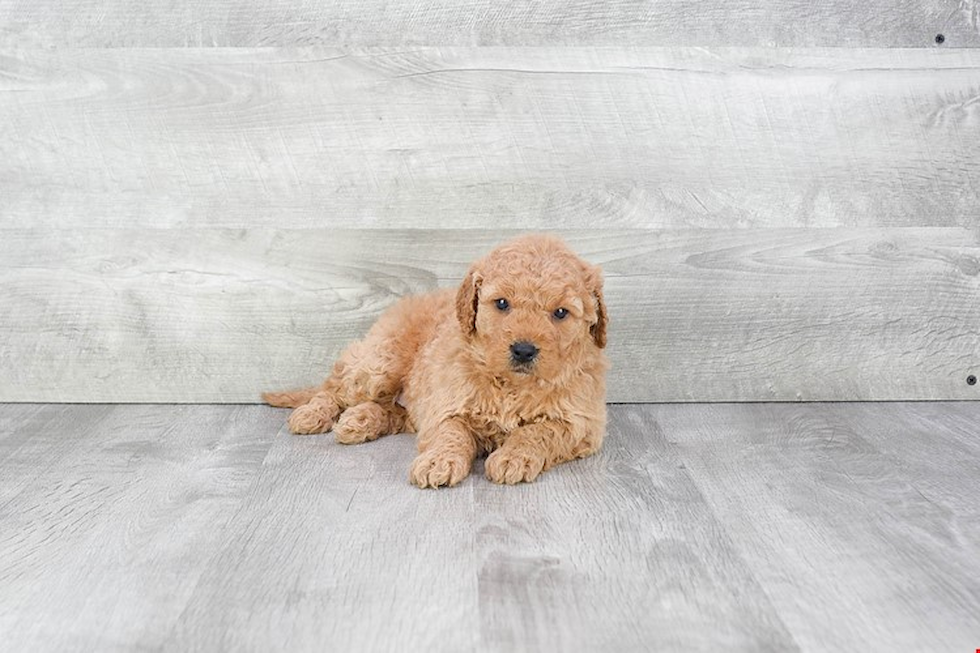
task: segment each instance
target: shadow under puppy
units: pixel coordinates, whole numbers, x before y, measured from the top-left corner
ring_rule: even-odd
[[[262,394],[265,401],[274,406],[294,408],[287,424],[297,434],[322,433],[333,429],[338,442],[353,444],[400,432],[417,432],[419,453],[411,467],[409,480],[420,487],[452,486],[466,478],[477,455],[489,452],[484,469],[489,480],[510,484],[533,480],[543,471],[559,463],[593,454],[601,445],[606,427],[605,376],[608,365],[604,352],[607,322],[600,269],[580,259],[555,237],[532,234],[504,244],[473,264],[459,287],[404,298],[387,310],[362,339],[344,350],[328,379],[320,387],[288,392]]]

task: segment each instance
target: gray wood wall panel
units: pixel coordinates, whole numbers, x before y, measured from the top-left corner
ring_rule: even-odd
[[[320,382],[341,347],[364,332],[382,309],[403,294],[457,284],[469,261],[512,234],[496,230],[68,229],[3,230],[0,275],[0,401],[141,401],[254,402],[259,390]],[[611,401],[716,401],[980,398],[980,386],[968,386],[966,376],[977,373],[980,344],[980,243],[966,228],[920,228],[565,231],[574,249],[605,268],[610,315]]]
[[[7,226],[123,227],[148,226],[452,228],[709,227],[713,228],[960,226],[980,230],[980,50],[606,48],[510,47],[347,50],[216,49],[12,51],[0,58],[0,224]]]
[[[593,0],[560,1],[424,0],[399,1],[371,0],[282,0],[275,2],[231,0],[194,1],[72,0],[50,3],[33,0],[0,0],[0,45],[44,47],[84,46],[89,47],[279,46],[326,44],[346,46],[479,45],[596,45],[885,46],[931,46],[936,33],[947,35],[946,47],[975,47],[980,44],[979,9],[976,0],[870,0],[866,2],[812,2],[808,0]]]

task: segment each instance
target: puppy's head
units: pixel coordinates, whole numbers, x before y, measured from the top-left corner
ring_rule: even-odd
[[[607,316],[603,298],[601,270],[580,259],[557,238],[540,235],[524,236],[501,246],[471,266],[458,291],[456,306],[460,326],[472,349],[486,367],[497,376],[516,380],[534,378],[555,380],[571,366],[579,366],[588,356],[597,356],[606,343]]]

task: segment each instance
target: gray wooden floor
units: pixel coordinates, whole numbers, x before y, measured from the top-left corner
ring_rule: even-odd
[[[337,446],[330,436],[290,437],[283,430],[284,412],[257,406],[85,405],[0,405],[0,650],[66,650],[584,650],[973,651],[980,642],[980,402],[956,403],[661,405],[611,407],[608,444],[599,456],[558,468],[527,487],[496,487],[477,474],[451,491],[419,491],[406,482],[414,440],[400,435],[356,447]]]

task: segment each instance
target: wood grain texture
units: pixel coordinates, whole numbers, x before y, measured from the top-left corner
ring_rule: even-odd
[[[479,583],[481,638],[484,650],[569,651],[707,651],[711,650],[796,651],[793,638],[716,519],[662,431],[641,409],[611,406],[609,432],[601,456],[566,464],[544,474],[544,483],[502,488],[481,479],[472,483],[479,522],[475,542],[480,555]]]
[[[744,557],[800,647],[805,650],[951,650],[973,647],[980,625],[975,605],[980,592],[980,548],[977,544],[977,511],[970,499],[980,490],[976,475],[980,457],[975,436],[968,444],[941,433],[947,420],[978,420],[980,403],[968,404],[924,408],[935,416],[929,421],[920,419],[917,405],[857,406],[813,405],[666,406],[649,408],[679,450],[678,455]],[[943,459],[965,454],[958,465],[940,468],[923,461],[900,460],[878,447],[881,442],[889,449],[914,447],[926,456]],[[948,489],[945,496],[933,491],[937,484]]]
[[[226,528],[223,547],[210,551],[205,572],[163,647],[166,651],[265,650],[441,650],[452,651],[473,650],[478,637],[474,540],[474,505],[471,487],[465,486],[454,492],[424,492],[408,484],[408,469],[415,452],[414,437],[386,437],[373,448],[336,444],[331,436],[292,437],[280,432],[250,491]],[[283,420],[285,412],[268,410]]]
[[[6,409],[0,412],[0,451],[6,452],[1,456],[20,445],[15,438],[17,432],[16,426],[33,419],[37,415],[52,409],[50,404],[30,404],[11,405]]]
[[[950,410],[947,404],[940,402],[935,404],[917,404],[913,413],[894,409],[893,403],[863,404],[847,412],[846,417],[829,415],[825,418],[833,430],[855,433],[898,467],[898,472],[903,479],[916,479],[912,485],[920,498],[908,507],[900,506],[893,512],[910,516],[923,516],[919,535],[937,539],[951,546],[950,556],[980,560],[980,505],[972,499],[980,490],[980,460],[975,452],[979,428],[971,410]]]
[[[167,406],[70,406],[58,413],[59,418],[74,417],[78,426],[67,425],[52,433],[49,426],[24,421],[18,428],[25,436],[25,444],[5,460],[0,487],[19,486],[20,492],[0,504],[0,625],[8,650],[128,650],[159,647],[181,613],[208,560],[201,554],[224,542],[223,529],[262,462],[282,421],[258,407],[225,407],[220,410]]]
[[[657,1],[599,0],[512,2],[432,0],[339,0],[332,2],[297,0],[270,2],[219,0],[204,3],[191,0],[135,2],[131,0],[65,0],[55,4],[18,0],[0,0],[0,45],[51,47],[301,46],[305,45],[377,46],[454,45],[543,45],[798,46],[931,46],[936,33],[946,34],[945,47],[976,47],[980,42],[977,4],[972,0],[872,0],[864,3],[842,2],[812,3],[805,0],[669,0]]]
[[[0,521],[0,579],[6,580],[0,599],[6,645],[22,650],[120,647],[165,650],[492,650],[567,650],[569,643],[634,648],[684,646],[688,650],[716,650],[720,646],[779,651],[794,649],[792,638],[671,453],[665,438],[644,439],[635,421],[622,422],[614,412],[610,456],[559,467],[531,487],[497,489],[477,473],[451,491],[420,491],[407,483],[407,469],[415,450],[413,438],[393,436],[360,448],[337,445],[330,436],[288,437],[269,420],[281,421],[284,412],[261,408],[132,406],[115,409],[120,418],[78,442],[75,455],[25,491]],[[229,476],[242,481],[223,495],[226,506],[204,500]],[[147,517],[192,512],[198,519],[151,519]],[[211,450],[220,437],[221,464],[193,460],[199,456],[217,463]],[[169,478],[175,495],[162,497],[157,490]],[[271,445],[258,470],[255,456]],[[57,600],[39,600],[55,591]],[[175,412],[171,425],[162,416]]]
[[[3,401],[100,401],[252,402],[262,389],[320,383],[343,346],[363,335],[382,309],[404,294],[458,284],[469,262],[512,234],[499,231],[134,229],[128,230],[6,230],[0,246],[0,327],[0,371]],[[562,233],[576,251],[604,268],[610,317],[610,401],[747,401],[978,398],[978,386],[965,383],[977,371],[980,344],[980,246],[968,231],[956,228],[911,229],[578,231]]]
[[[82,407],[57,405],[25,404],[19,410],[13,407],[4,407],[0,421],[0,511],[5,511],[11,500],[23,491],[25,487],[57,466],[61,460],[72,455],[75,449],[75,438],[87,438],[90,432],[101,430],[107,417],[112,411],[105,404]]]
[[[414,439],[395,435],[362,446],[339,446],[330,436],[290,437],[282,431],[286,411],[240,406],[0,406],[0,421],[22,445],[5,449],[0,485],[20,488],[0,501],[0,622],[6,650],[107,650],[570,650],[969,650],[979,631],[980,553],[977,513],[980,401],[918,404],[696,405],[610,406],[609,438],[598,456],[553,468],[532,485],[500,488],[475,473],[454,490],[420,491],[406,482]]]
[[[13,50],[0,57],[0,223],[7,227],[194,227],[537,228],[731,228],[961,226],[980,232],[980,50],[482,47],[342,50],[326,49],[213,49]]]

